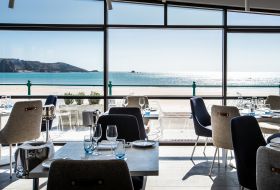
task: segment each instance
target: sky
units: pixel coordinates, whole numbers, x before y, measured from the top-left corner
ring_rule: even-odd
[[[129,71],[133,70],[155,72],[212,71],[222,71],[222,30],[152,29],[109,29],[109,71]],[[103,32],[43,31],[9,31],[1,30],[0,35],[0,57],[47,62],[65,62],[89,70],[103,70]],[[8,0],[0,0],[0,23],[22,23],[65,24],[103,24],[103,2],[92,0],[16,0],[14,9],[8,9]],[[257,72],[272,71],[279,71],[280,34],[229,33],[228,38],[228,71],[253,71]],[[163,24],[163,6],[135,5],[113,2],[113,10],[109,11],[109,24]],[[222,23],[222,13],[218,11],[205,11],[174,7],[168,9],[169,17],[168,24],[201,24],[218,25]],[[253,25],[275,25],[280,26],[280,16],[266,16],[253,14],[235,13],[229,13],[228,23],[234,25],[242,24]]]

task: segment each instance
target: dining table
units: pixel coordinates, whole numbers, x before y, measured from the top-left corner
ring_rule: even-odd
[[[131,176],[157,176],[159,173],[159,145],[156,141],[155,144],[151,146],[147,147],[140,147],[131,145],[126,148],[126,162],[128,166]],[[53,157],[48,160],[62,159],[81,160],[105,160],[116,159],[114,155],[111,153],[111,149],[102,149],[98,151],[102,154],[95,156],[97,155],[86,154],[83,146],[83,142],[67,142],[64,146],[54,153]],[[39,165],[29,172],[29,178],[33,179],[33,190],[39,190],[39,178],[47,178],[49,173],[49,167],[44,167],[44,162]]]

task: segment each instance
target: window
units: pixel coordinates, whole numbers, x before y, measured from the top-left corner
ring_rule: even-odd
[[[197,87],[197,95],[221,95],[222,61],[222,31],[218,30],[176,30],[171,29],[167,30],[147,29],[143,30],[139,29],[111,29],[109,32],[109,67],[110,71],[108,80],[112,81],[113,87],[113,95],[126,95],[130,94],[141,95],[192,95],[192,88],[191,86],[194,80],[197,85],[218,85],[214,89],[202,87]],[[128,85],[131,87],[120,86],[113,86],[115,85]],[[137,85],[149,85],[141,88]],[[191,85],[188,87],[183,85]]]
[[[168,24],[171,25],[222,25],[222,11],[217,10],[205,9],[192,8],[186,7],[168,6]]]
[[[114,2],[112,3],[113,9],[114,10],[108,11],[109,15],[109,24],[118,24],[137,25],[163,25],[164,17],[164,10],[162,5],[145,4],[133,3],[128,3]]]
[[[273,15],[256,13],[252,13],[236,12],[228,12],[228,25],[236,25],[259,26],[280,26],[280,16],[278,15]]]
[[[8,0],[0,0],[0,23],[15,23],[38,24],[104,24],[104,10],[103,12],[104,3],[103,1],[91,0],[23,0],[16,0],[13,9],[8,8]]]
[[[228,35],[228,95],[235,96],[240,93],[244,96],[266,96],[270,94],[278,94],[279,92],[278,86],[280,80],[279,57],[279,53],[280,49],[278,44],[280,43],[280,34],[271,34],[249,33],[245,34],[239,33],[233,33]],[[277,87],[272,88],[258,87],[253,88],[243,87],[244,85],[255,86],[264,86],[273,85]],[[237,87],[231,88],[230,85],[240,85],[241,87]]]
[[[103,32],[97,32],[43,31],[1,31],[0,36],[1,46],[0,51],[1,65],[2,69],[10,69],[6,72],[1,74],[1,83],[17,83],[26,84],[29,79],[32,83],[31,92],[32,95],[41,95],[52,94],[63,95],[66,91],[75,94],[79,92],[84,92],[87,96],[93,90],[103,94]],[[1,86],[3,94],[20,95],[27,95],[27,86],[21,86],[17,89],[13,86]],[[77,86],[80,85],[100,85],[96,87],[94,86]],[[74,85],[72,86],[62,86],[64,85]],[[51,85],[48,87],[45,85]]]

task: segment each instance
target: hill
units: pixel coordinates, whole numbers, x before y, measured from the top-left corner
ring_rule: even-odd
[[[38,61],[28,61],[17,59],[10,59],[0,58],[0,72],[87,72],[87,70],[65,63],[61,62],[51,63],[45,63]]]

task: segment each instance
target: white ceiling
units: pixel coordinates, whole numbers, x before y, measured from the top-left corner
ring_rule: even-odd
[[[216,5],[223,6],[227,6],[240,7],[244,8],[245,4],[245,0],[168,0],[166,1],[173,2],[183,2],[197,4]],[[280,0],[249,0],[249,4],[250,8],[264,9],[269,10],[279,11],[280,9]]]

